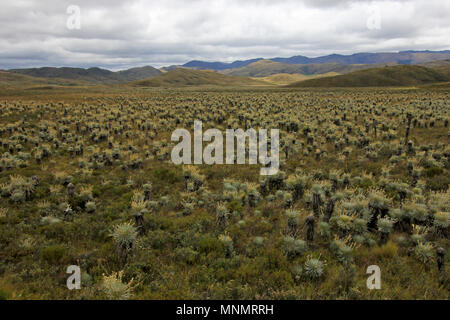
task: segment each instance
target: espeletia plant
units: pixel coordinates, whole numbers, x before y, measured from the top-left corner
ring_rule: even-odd
[[[434,249],[433,245],[429,243],[419,242],[416,246],[414,250],[415,255],[418,260],[425,264],[429,263],[432,259],[434,256]]]
[[[104,275],[101,284],[101,289],[107,297],[108,299],[113,300],[127,300],[132,298],[134,286],[133,285],[134,280],[132,279],[128,282],[124,282],[123,277],[123,270],[118,272],[114,272],[109,276]]]
[[[137,239],[138,233],[133,225],[129,222],[125,222],[114,227],[110,235],[114,240],[116,244],[119,253],[122,257],[126,257],[129,252],[134,248],[135,243]]]
[[[303,271],[305,276],[308,278],[313,280],[321,277],[324,271],[324,262],[323,262],[318,258],[316,258],[308,257],[307,261],[304,264]]]

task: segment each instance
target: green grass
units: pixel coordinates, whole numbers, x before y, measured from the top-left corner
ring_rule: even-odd
[[[223,181],[259,186],[259,166],[197,166],[198,174],[204,177],[202,189],[190,192],[185,189],[184,168],[173,165],[163,154],[171,149],[170,134],[174,128],[189,127],[188,122],[198,117],[211,127],[243,126],[242,116],[250,118],[259,126],[283,128],[286,121],[299,121],[299,131],[289,134],[282,128],[281,137],[295,140],[297,144],[287,161],[282,155],[282,169],[288,177],[296,174],[309,176],[305,191],[309,195],[313,184],[330,184],[329,173],[334,170],[349,174],[348,201],[361,201],[365,210],[374,188],[383,190],[391,208],[403,208],[423,198],[429,212],[432,208],[434,191],[439,191],[444,200],[448,199],[449,165],[445,149],[449,142],[445,91],[401,88],[359,89],[308,89],[231,87],[227,88],[139,89],[119,87],[89,87],[84,90],[80,88],[46,90],[10,90],[2,92],[2,129],[24,120],[24,129],[12,133],[1,131],[0,140],[9,144],[16,132],[31,138],[37,136],[37,128],[47,121],[54,140],[66,141],[57,148],[52,141],[39,141],[39,145],[49,145],[53,154],[38,165],[31,156],[27,167],[6,169],[0,171],[0,184],[9,184],[10,176],[39,177],[39,183],[30,199],[21,204],[13,203],[8,196],[0,197],[0,299],[97,299],[105,297],[101,285],[105,275],[123,270],[123,281],[134,279],[133,299],[449,299],[448,281],[440,285],[435,257],[426,265],[408,252],[415,247],[408,232],[395,227],[386,244],[378,244],[381,235],[376,231],[364,235],[366,242],[352,249],[350,262],[341,262],[329,243],[342,233],[334,223],[330,223],[330,238],[320,237],[317,225],[315,239],[305,252],[288,256],[285,252],[285,238],[290,232],[286,210],[291,209],[299,212],[299,223],[294,235],[295,239],[306,240],[305,218],[314,211],[306,195],[287,208],[282,195],[293,192],[286,187],[270,191],[253,208],[249,204],[246,191],[226,194]],[[133,197],[141,192],[147,182],[152,184],[152,202],[143,213],[145,230],[125,260],[110,234],[114,226],[129,222],[134,225]],[[93,142],[90,132],[76,132],[76,121],[86,124],[101,124],[102,129],[111,123],[110,140],[121,151],[120,164],[104,165],[93,161],[109,150],[106,142]],[[67,278],[66,267],[72,264],[79,265],[90,281],[82,282],[82,291],[69,291],[65,286]],[[377,264],[382,269],[382,290],[371,291],[366,288],[367,266]],[[408,154],[404,148],[405,116],[408,111],[413,113],[419,124],[411,128],[410,137],[414,144],[414,154]],[[315,280],[297,271],[310,259],[318,259],[324,263],[323,274]],[[448,250],[444,261],[449,272],[448,233],[436,235],[429,228],[423,241]],[[97,209],[88,213],[82,205],[81,188],[92,185],[92,197]],[[55,177],[62,171],[73,177],[76,193],[73,199],[68,197],[66,187]],[[404,203],[400,202],[397,191],[382,184],[385,172],[387,183],[405,182],[409,191]],[[84,155],[71,157],[68,149],[74,136],[85,145]],[[409,160],[423,173],[415,191],[407,168]],[[216,207],[221,202],[229,214],[225,224],[218,225]],[[335,148],[335,142],[349,137],[350,154],[342,158],[344,148]],[[158,130],[155,136],[137,127],[148,119]],[[133,157],[142,158],[143,168],[121,167]],[[376,137],[372,128],[365,134],[365,122],[371,123],[373,117],[380,123]],[[313,145],[309,145],[302,129],[308,126],[315,132]],[[424,168],[421,161],[434,154],[439,160],[436,164]],[[36,153],[35,144],[30,141],[21,143],[25,152]],[[67,217],[59,206],[66,202],[72,205],[73,214]],[[369,149],[356,146],[361,134],[369,139]],[[64,122],[70,133],[64,137],[58,133]],[[231,250],[223,240],[225,235],[232,239]],[[225,121],[219,124],[214,116],[224,114]],[[326,152],[319,158],[314,157],[316,148]],[[333,217],[345,208],[338,202]],[[337,192],[346,193],[344,185],[339,181]],[[187,215],[184,209],[189,202],[195,204]],[[367,151],[376,151],[377,157],[366,158]],[[79,160],[83,160],[90,170],[79,168]],[[0,148],[3,160],[10,148]],[[405,245],[397,241],[400,235],[408,241]],[[122,126],[123,132],[114,132],[113,127]],[[414,223],[425,228],[429,221]],[[352,229],[346,236],[358,236]],[[391,131],[393,137],[382,136]],[[431,148],[426,154],[421,148]]]
[[[443,73],[439,71],[420,66],[393,66],[387,67],[375,68],[352,72],[348,74],[325,78],[308,80],[291,84],[288,86],[293,87],[382,87],[405,86],[410,86],[421,85],[440,82],[445,82],[450,80],[450,75]]]

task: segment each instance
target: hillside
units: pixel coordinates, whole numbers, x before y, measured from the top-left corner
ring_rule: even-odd
[[[278,74],[274,74],[266,77],[256,77],[252,79],[258,80],[262,80],[274,85],[285,85],[300,81],[304,81],[306,80],[324,77],[330,77],[335,76],[340,74],[333,72],[328,73],[315,75],[290,74],[282,73]]]
[[[40,68],[20,69],[12,69],[7,71],[11,72],[31,76],[31,77],[48,78],[52,79],[54,78],[65,79],[78,80],[96,83],[115,82],[119,81],[119,76],[111,71],[99,68],[91,68],[87,69],[79,68],[63,67],[59,68],[51,67],[44,67]]]
[[[353,72],[348,74],[325,78],[308,80],[287,85],[290,87],[374,87],[397,86],[402,86],[419,85],[440,82],[448,81],[450,80],[449,76],[438,71],[421,66],[389,66],[391,67],[375,68]]]
[[[5,89],[15,88],[20,89],[32,87],[43,86],[67,86],[84,85],[85,83],[78,81],[69,80],[63,79],[49,79],[33,77],[25,75],[8,72],[4,71],[0,71],[0,88]]]
[[[148,78],[161,74],[162,72],[150,66],[145,66],[147,67],[134,68],[117,72],[99,68],[89,68],[89,69],[65,67],[59,68],[49,67],[22,69],[13,69],[7,71],[10,72],[34,77],[52,79],[67,79],[81,81],[96,84],[108,84],[126,82]]]
[[[422,64],[422,66],[436,70],[447,75],[448,76],[450,76],[450,59],[445,59],[447,60],[444,60],[429,62]]]
[[[268,85],[264,82],[243,77],[234,77],[217,73],[213,71],[197,70],[183,68],[179,68],[172,71],[167,72],[153,78],[132,82],[130,85],[144,87],[168,87],[191,86],[216,85],[219,86],[233,86],[248,85],[252,86],[263,85]]]
[[[323,74],[333,72],[341,74],[372,67],[367,65],[353,65],[349,66],[335,63],[329,64],[294,65],[271,61],[269,60],[261,60],[247,66],[237,69],[224,70],[222,73],[234,76],[255,77],[265,77],[277,74],[297,74],[308,75]]]
[[[150,66],[146,66],[142,67],[132,68],[130,69],[116,72],[123,80],[120,81],[131,81],[144,79],[156,76],[157,76],[163,73],[159,70]]]

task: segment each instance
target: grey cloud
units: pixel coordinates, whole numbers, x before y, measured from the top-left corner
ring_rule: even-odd
[[[421,49],[440,50],[450,48],[449,30],[450,3],[437,0],[406,0],[384,1],[349,0],[340,1],[322,0],[250,0],[246,1],[232,0],[168,0],[164,1],[74,0],[55,1],[21,0],[0,3],[0,68],[40,66],[97,66],[115,69],[138,65],[150,64],[156,66],[183,63],[193,59],[230,61],[249,58],[299,55],[316,56],[332,53],[348,54],[360,51],[393,51],[409,49]],[[81,8],[81,30],[69,30],[66,26],[67,17],[66,8],[73,3]],[[374,8],[380,12],[381,30],[368,30],[366,23]]]

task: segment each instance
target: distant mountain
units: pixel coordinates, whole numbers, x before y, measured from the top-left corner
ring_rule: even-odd
[[[236,61],[231,63],[215,62],[210,62],[198,61],[194,60],[187,63],[183,65],[183,67],[188,68],[200,70],[213,70],[217,71],[236,68],[241,68],[257,61],[262,60],[262,58],[256,58],[258,59],[254,59],[242,61]]]
[[[131,82],[130,85],[140,87],[172,87],[195,86],[204,86],[208,85],[217,86],[243,86],[247,85],[252,86],[263,85],[267,85],[267,83],[243,77],[234,77],[207,70],[195,70],[184,68],[177,68],[177,69],[167,72],[153,78]]]
[[[383,53],[358,53],[350,55],[343,55],[335,54],[314,58],[309,58],[302,56],[296,56],[289,58],[275,58],[270,60],[290,64],[313,64],[338,63],[347,65],[356,64],[382,64],[386,63],[407,64],[416,64],[439,60],[450,59],[450,50],[446,51],[440,51],[436,52],[430,51],[406,51],[395,53],[391,53],[387,52]]]
[[[87,69],[79,68],[61,67],[63,68],[50,67],[23,69],[12,69],[7,71],[14,73],[35,77],[51,79],[68,79],[98,84],[106,84],[126,82],[130,81],[143,79],[155,76],[161,74],[161,71],[147,65],[146,67],[134,68],[117,72],[115,72],[95,67]]]
[[[339,76],[315,79],[298,82],[288,85],[290,87],[375,87],[398,86],[411,86],[450,81],[450,76],[439,71],[421,66],[409,66],[403,65],[401,66],[392,66],[368,69],[354,72]]]
[[[163,72],[164,74],[164,72],[168,72],[179,68],[183,68],[182,66],[178,65],[170,65],[172,66],[168,66],[160,68],[159,70]]]
[[[235,76],[258,77],[265,77],[276,74],[296,74],[309,75],[322,74],[332,72],[340,74],[373,67],[373,65],[345,65],[336,63],[324,64],[301,64],[297,65],[281,63],[268,60],[260,60],[244,67],[236,69],[231,69],[220,71],[219,72],[230,75]]]
[[[266,59],[274,62],[278,62],[286,64],[329,64],[334,63],[346,65],[363,64],[418,64],[440,60],[450,59],[450,50],[440,51],[408,51],[392,52],[370,53],[358,53],[350,55],[346,55],[334,54],[313,58],[300,55],[287,58],[276,58]],[[209,70],[220,71],[241,68],[264,59],[262,58],[247,60],[229,63],[219,62],[191,61],[183,65],[183,67],[201,70]],[[171,70],[177,66],[170,66]]]

